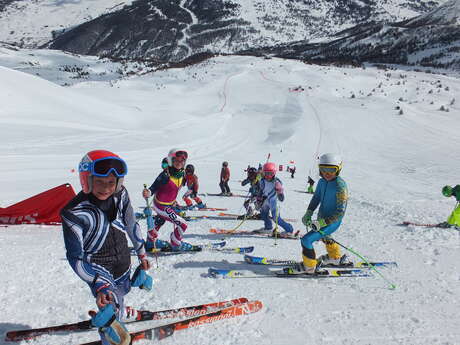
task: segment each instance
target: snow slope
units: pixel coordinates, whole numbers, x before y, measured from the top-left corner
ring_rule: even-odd
[[[161,342],[167,344],[378,344],[458,344],[460,277],[456,263],[460,247],[459,232],[453,230],[402,228],[395,225],[403,220],[438,222],[445,220],[455,203],[439,193],[444,184],[457,185],[460,109],[454,98],[460,91],[460,81],[452,77],[405,71],[312,66],[280,59],[265,60],[249,57],[221,57],[184,69],[167,70],[140,76],[109,81],[75,80],[73,87],[56,86],[52,71],[59,69],[59,60],[34,56],[41,64],[27,69],[30,74],[40,73],[47,60],[47,81],[18,71],[23,65],[14,63],[14,53],[10,51],[8,68],[0,68],[0,157],[3,167],[0,171],[1,207],[62,183],[69,182],[79,191],[78,176],[72,172],[85,152],[97,148],[106,148],[118,153],[127,160],[130,169],[126,184],[135,207],[144,205],[140,193],[143,183],[150,183],[159,172],[160,161],[171,147],[185,147],[200,179],[201,192],[217,192],[220,165],[223,160],[229,161],[232,174],[230,186],[235,193],[245,193],[238,181],[244,177],[244,167],[264,162],[268,153],[277,164],[297,163],[297,174],[293,180],[284,171],[278,174],[285,186],[286,200],[281,206],[281,215],[300,220],[294,226],[298,229],[309,198],[306,194],[294,192],[305,188],[308,173],[316,176],[316,156],[331,151],[340,153],[344,159],[343,177],[348,183],[350,194],[349,206],[342,226],[334,238],[372,260],[397,260],[400,266],[395,269],[382,269],[382,273],[398,287],[392,292],[380,277],[336,280],[241,279],[225,280],[205,277],[208,267],[263,271],[269,268],[247,266],[238,254],[199,253],[159,257],[159,267],[151,270],[156,283],[151,294],[135,289],[127,297],[128,304],[141,308],[155,310],[243,296],[262,300],[265,306],[261,312],[241,319],[229,320],[178,333]],[[65,251],[59,227],[18,226],[0,229],[0,283],[4,291],[0,296],[0,333],[14,328],[37,327],[86,319],[87,310],[95,307],[90,292],[71,270],[65,259]],[[254,255],[300,260],[300,245],[298,241],[229,237],[228,246],[255,245]],[[213,226],[232,228],[237,222],[204,220],[190,223],[185,239],[193,244],[221,239],[207,232]],[[48,336],[36,340],[33,344],[75,344],[96,339],[96,332]],[[232,212],[242,212],[242,198],[206,197],[208,206],[227,207]],[[263,222],[247,221],[241,228],[252,229],[261,227]],[[161,231],[162,238],[168,238],[171,226],[166,224]],[[325,253],[323,245],[317,244],[317,254]],[[305,92],[290,92],[298,84]],[[399,116],[395,106],[400,106],[405,114]],[[86,60],[90,70],[97,63]],[[0,52],[0,64],[7,60]],[[442,104],[450,111],[438,111]]]

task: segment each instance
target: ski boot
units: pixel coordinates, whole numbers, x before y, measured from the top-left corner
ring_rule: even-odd
[[[290,267],[285,267],[283,270],[284,273],[292,275],[300,275],[304,274],[309,275],[327,275],[329,271],[325,270],[321,270],[317,264],[317,266],[307,267],[301,262],[300,262]]]
[[[263,227],[259,229],[257,229],[252,231],[253,233],[262,234],[273,234],[274,229],[266,229]]]
[[[156,240],[154,241],[147,240],[145,246],[146,251],[149,252],[150,252],[156,249],[159,250],[165,249],[169,249],[171,246],[169,243],[169,242],[162,240],[158,239],[154,239]]]
[[[328,254],[324,254],[326,255],[322,255],[317,259],[318,263],[318,267],[344,267],[353,266],[353,263],[351,262],[346,254],[342,255],[339,259],[334,259],[330,258]]]
[[[181,251],[192,251],[194,247],[192,244],[182,241],[180,245],[176,245],[170,244],[172,251],[178,252]]]
[[[199,203],[195,206],[199,209],[201,209],[206,208],[206,204],[205,204],[201,202],[202,203]]]

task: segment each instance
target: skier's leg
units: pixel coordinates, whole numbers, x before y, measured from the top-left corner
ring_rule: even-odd
[[[267,230],[272,230],[272,222],[269,216],[270,210],[270,206],[268,202],[264,202],[260,210],[260,214],[261,218],[264,222],[264,229]]]

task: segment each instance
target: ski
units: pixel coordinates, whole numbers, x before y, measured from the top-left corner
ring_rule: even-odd
[[[219,278],[269,278],[273,277],[280,278],[309,278],[313,279],[320,278],[333,278],[356,277],[366,277],[371,276],[368,271],[365,271],[360,269],[338,270],[326,270],[321,273],[310,274],[304,273],[288,273],[288,271],[284,269],[280,271],[269,271],[269,273],[245,272],[240,271],[236,270],[226,269],[219,269],[209,268],[208,273],[210,277]]]
[[[194,208],[191,210],[196,211],[226,211],[229,209],[225,208],[219,208],[209,207],[205,207],[203,208]]]
[[[243,298],[197,305],[159,311],[136,310],[136,319],[125,323],[146,321],[153,320],[157,320],[180,317],[193,317],[206,314],[223,308],[227,308],[248,302],[247,298]],[[55,326],[40,328],[13,331],[7,332],[5,340],[10,341],[16,341],[29,340],[45,334],[51,334],[63,331],[69,332],[76,331],[86,331],[94,328],[91,323],[91,319],[79,322]]]
[[[254,251],[254,246],[242,247],[224,248],[227,242],[223,241],[225,242],[220,242],[208,244],[200,245],[193,245],[191,249],[187,250],[174,251],[171,247],[159,248],[154,248],[147,251],[148,254],[165,253],[177,254],[186,253],[191,253],[205,251],[209,251],[229,253],[250,253]],[[137,254],[134,250],[134,248],[130,248],[131,250],[131,255],[135,256]]]
[[[460,231],[460,227],[453,225],[448,224],[445,222],[433,224],[425,223],[421,223],[406,221],[397,225],[404,226],[409,226],[428,227],[439,228],[450,229],[454,229]]]
[[[232,318],[239,316],[251,314],[257,312],[262,309],[263,305],[261,301],[252,301],[240,304],[192,318],[186,320],[175,322],[161,326],[151,328],[136,332],[130,333],[131,337],[131,344],[139,340],[145,339],[150,340],[161,340],[172,335],[177,331],[199,326],[221,320]],[[80,344],[83,345],[102,345],[101,341],[95,341],[90,343]]]
[[[315,194],[307,191],[298,190],[294,190],[295,192],[309,194]]]
[[[208,232],[215,234],[228,235],[245,236],[243,235],[249,236],[264,237],[269,238],[288,239],[292,239],[296,240],[300,238],[298,236],[299,232],[300,231],[296,231],[292,236],[288,236],[283,233],[278,233],[275,235],[272,233],[265,233],[248,230],[232,230],[216,228],[211,228]]]
[[[265,257],[258,257],[249,255],[245,255],[244,258],[245,262],[251,264],[269,265],[278,266],[294,266],[298,264],[298,262],[294,260],[284,260],[272,259]],[[369,268],[373,266],[382,267],[398,267],[397,262],[393,261],[368,262],[358,261],[360,262],[355,262],[350,265],[342,265],[338,266],[336,265],[321,265],[321,268]]]
[[[206,193],[207,196],[211,196],[228,197],[237,197],[248,198],[251,196],[238,194],[224,195],[220,193]]]
[[[243,214],[244,215],[234,214],[221,212],[217,214],[219,215],[217,216],[228,217],[234,217],[239,220],[245,219],[246,220],[262,220],[259,215],[247,217],[247,216]],[[285,221],[293,222],[297,222],[297,220],[295,219],[288,218],[284,218]]]

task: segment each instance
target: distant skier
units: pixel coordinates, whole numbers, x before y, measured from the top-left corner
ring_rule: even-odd
[[[285,231],[282,235],[292,236],[293,232],[293,228],[291,224],[288,223],[281,218],[279,208],[276,201],[284,201],[284,193],[281,180],[275,176],[277,171],[275,163],[267,162],[263,167],[263,177],[258,184],[259,190],[257,197],[259,202],[261,202],[260,215],[262,220],[264,220],[264,227],[257,232],[269,233],[273,232],[272,218],[276,224],[282,227]],[[271,218],[269,217],[271,212]]]
[[[302,219],[303,224],[313,229],[301,238],[301,242],[303,254],[303,267],[306,273],[314,274],[321,264],[327,264],[340,265],[349,263],[348,259],[346,255],[341,256],[340,252],[340,248],[337,243],[327,237],[336,231],[339,227],[345,214],[347,204],[348,194],[346,183],[339,175],[342,168],[342,161],[339,155],[328,153],[321,155],[319,161],[319,171],[321,178],[318,183],[316,190],[312,198],[305,214]],[[327,253],[316,260],[316,254],[313,247],[313,243],[322,239],[326,246]],[[313,212],[320,205],[316,221],[312,221]]]
[[[460,227],[460,185],[456,185],[455,187],[447,186],[443,187],[442,192],[445,197],[449,197],[454,196],[456,200],[456,205],[454,209],[450,215],[447,220],[447,222],[443,223],[446,227],[453,226]]]
[[[219,185],[221,189],[221,195],[227,196],[231,196],[232,194],[229,187],[228,183],[230,178],[230,170],[228,167],[228,163],[229,162],[225,161],[222,163],[222,167],[220,175],[220,181]]]
[[[117,155],[109,151],[97,150],[86,153],[79,165],[79,174],[82,191],[71,200],[61,211],[62,224],[67,260],[77,275],[88,284],[100,310],[92,317],[92,325],[98,328],[103,345],[115,344],[128,345],[131,339],[121,320],[130,316],[127,311],[133,309],[124,307],[124,297],[134,285],[150,291],[153,279],[145,272],[151,267],[147,259],[139,226],[136,222],[127,190],[122,184],[128,170],[126,163]],[[127,237],[129,238],[137,254],[140,265],[130,280],[131,258]]]
[[[182,240],[183,235],[187,228],[186,222],[178,213],[175,207],[177,195],[181,187],[185,185],[184,168],[188,155],[185,150],[171,149],[167,158],[168,164],[168,168],[161,172],[150,187],[142,192],[142,197],[147,198],[153,195],[154,199],[152,207],[157,214],[154,228],[148,230],[146,245],[147,250],[154,248],[170,248],[174,251],[188,250],[192,248],[192,245]],[[173,224],[174,229],[170,236],[170,243],[158,239],[158,232],[167,220]]]
[[[294,166],[290,169],[291,177],[292,178],[294,178],[294,175],[296,171],[296,167]]]
[[[241,182],[242,187],[250,183],[249,194],[249,198],[245,200],[244,205],[246,211],[246,215],[249,217],[253,216],[254,212],[256,208],[255,202],[257,201],[257,196],[259,192],[259,186],[258,182],[263,178],[257,173],[257,169],[253,167],[249,167],[247,170],[247,178]]]
[[[314,189],[313,187],[315,183],[315,182],[309,175],[308,177],[308,182],[307,193],[313,194],[314,193]]]
[[[183,199],[188,209],[193,209],[193,204],[190,198],[196,202],[196,207],[199,209],[205,208],[206,206],[198,196],[198,190],[199,186],[198,177],[194,174],[195,170],[194,166],[192,164],[188,164],[185,169],[185,173],[186,185],[188,189],[186,193],[183,195]]]

